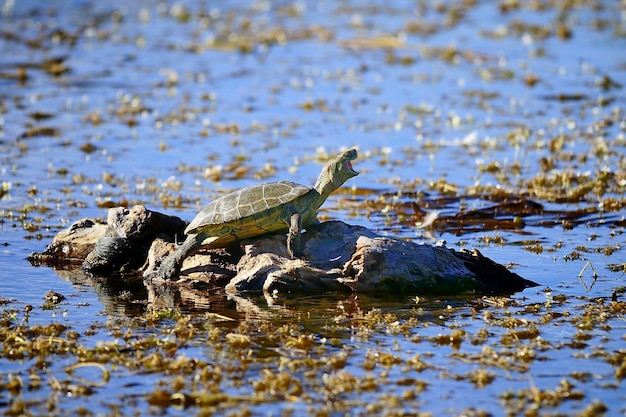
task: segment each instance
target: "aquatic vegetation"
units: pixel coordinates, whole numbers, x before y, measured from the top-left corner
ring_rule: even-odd
[[[332,410],[363,409],[389,410],[398,407],[408,410],[418,410],[432,402],[433,393],[450,383],[461,384],[466,381],[483,390],[489,389],[502,399],[501,411],[512,415],[531,409],[555,410],[565,401],[599,410],[608,406],[586,398],[583,387],[597,379],[619,383],[624,377],[624,351],[592,345],[588,342],[601,337],[605,346],[620,344],[619,335],[608,333],[606,327],[622,321],[626,307],[624,302],[589,300],[587,308],[578,308],[576,298],[556,293],[552,302],[539,305],[498,297],[475,300],[472,307],[459,306],[448,309],[444,332],[423,314],[434,310],[431,304],[400,317],[380,309],[363,307],[347,315],[340,305],[328,306],[319,325],[301,325],[284,321],[280,314],[256,323],[241,321],[234,327],[224,320],[207,326],[203,314],[174,317],[171,311],[155,311],[133,318],[120,318],[98,325],[91,334],[79,334],[66,324],[30,325],[23,312],[4,307],[2,335],[3,363],[30,358],[36,359],[27,369],[3,377],[0,388],[10,394],[10,411],[32,407],[21,401],[23,390],[32,393],[49,391],[45,386],[53,386],[47,406],[52,410],[62,410],[56,391],[77,397],[93,395],[94,390],[123,383],[135,373],[159,376],[151,384],[144,386],[141,397],[120,395],[120,406],[127,411],[146,404],[163,409],[180,406],[206,412],[233,409],[254,411],[265,404],[308,409],[327,406]],[[532,375],[539,371],[539,364],[554,361],[563,349],[574,349],[587,354],[575,357],[569,378],[562,379],[556,386],[537,387]],[[588,355],[604,358],[609,368],[591,379],[576,371],[575,362],[585,363]],[[377,341],[377,349],[368,344],[338,345],[328,344],[328,336],[350,334],[362,341]],[[473,320],[487,325],[475,333],[456,328],[455,322],[471,311]],[[543,336],[559,328],[580,329],[557,342]],[[470,367],[459,373],[455,361]],[[505,388],[517,380],[517,391]],[[110,335],[104,339],[97,336],[103,332]]]
[[[89,2],[73,8],[32,6],[29,2],[6,2],[1,12],[0,186],[0,402],[6,415],[68,414],[283,415],[608,415],[624,413],[621,394],[626,373],[624,345],[624,197],[626,189],[624,67],[618,52],[625,36],[623,2],[405,2],[400,0],[368,3],[197,3]],[[232,299],[219,294],[173,300],[159,307],[141,285],[119,277],[117,282],[94,280],[77,271],[31,267],[24,259],[72,221],[86,217],[104,217],[108,208],[142,204],[189,219],[208,201],[231,190],[266,180],[290,179],[309,184],[329,155],[351,146],[359,148],[361,176],[329,199],[320,219],[340,218],[400,238],[467,248],[475,247],[544,286],[511,296],[427,298],[413,293],[393,300],[334,296],[312,299],[273,294],[271,299]]]

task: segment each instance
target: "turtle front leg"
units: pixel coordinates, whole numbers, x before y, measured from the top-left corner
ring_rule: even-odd
[[[300,213],[295,213],[290,216],[289,221],[289,230],[287,238],[287,250],[291,258],[295,258],[302,255],[300,248],[300,239],[302,227],[302,217]]]
[[[178,256],[177,251],[169,255],[162,261],[156,274],[156,276],[162,279],[167,280],[171,280],[179,274],[181,265],[183,260]]]
[[[171,280],[179,274],[184,259],[196,250],[202,238],[200,235],[189,235],[183,243],[176,249],[177,250],[166,257],[161,263],[157,272],[157,277],[167,280]]]

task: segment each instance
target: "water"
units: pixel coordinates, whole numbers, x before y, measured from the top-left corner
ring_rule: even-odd
[[[226,191],[267,180],[288,179],[312,185],[320,169],[319,156],[357,145],[360,156],[354,167],[362,173],[324,205],[323,215],[372,228],[382,234],[430,242],[444,238],[450,247],[475,247],[498,263],[515,263],[515,272],[541,285],[513,296],[516,306],[474,306],[474,297],[427,299],[416,305],[413,294],[390,300],[336,297],[264,298],[208,301],[200,311],[185,311],[201,332],[180,344],[177,353],[224,368],[220,391],[249,400],[215,403],[213,412],[250,408],[254,414],[306,413],[353,414],[429,411],[437,415],[455,415],[474,407],[498,415],[506,408],[521,414],[503,394],[530,388],[554,392],[564,378],[585,396],[542,406],[541,411],[575,414],[598,401],[608,406],[608,415],[626,414],[620,369],[606,357],[623,358],[623,310],[593,314],[593,306],[607,310],[613,291],[624,286],[623,272],[610,272],[608,265],[623,265],[626,122],[624,118],[626,73],[623,5],[580,3],[562,10],[551,5],[540,11],[528,5],[503,13],[497,4],[436,4],[395,1],[362,5],[351,2],[176,2],[3,2],[0,20],[0,170],[3,186],[0,202],[0,295],[16,313],[14,324],[24,322],[24,306],[33,305],[28,325],[62,323],[78,332],[85,347],[127,343],[117,327],[131,329],[134,337],[176,338],[167,332],[179,319],[134,322],[148,311],[145,292],[135,282],[103,283],[73,272],[31,266],[25,259],[32,252],[42,251],[58,231],[82,217],[106,217],[106,202],[136,204],[191,219],[202,205]],[[177,415],[201,410],[164,407],[149,394],[172,384],[176,372],[147,372],[122,363],[110,368],[121,389],[105,384],[82,396],[51,388],[12,392],[5,386],[14,376],[26,380],[32,368],[48,382],[52,379],[31,360],[1,359],[0,405],[8,409],[24,399],[32,407],[55,394],[56,411],[66,415],[87,406],[94,414],[147,410]],[[296,333],[314,334],[313,348],[303,350],[314,361],[346,355],[345,366],[323,371],[338,387],[343,377],[347,382],[342,394],[318,386],[318,366],[279,361],[280,355],[299,355],[279,328],[297,323]],[[499,214],[494,230],[487,221],[456,229],[453,215],[488,208],[518,195],[542,205],[544,212]],[[265,369],[290,371],[304,388],[291,402],[252,386]],[[540,336],[508,346],[506,317],[520,318],[538,329]],[[367,328],[361,315],[380,307],[411,329],[397,334],[389,323]],[[252,330],[252,344],[238,348],[224,340],[226,332],[246,333],[246,321],[277,334],[276,339]],[[531,347],[537,357],[521,369],[507,369],[485,352],[485,345],[512,363],[526,363],[510,354]],[[414,202],[423,211],[441,210],[442,219],[429,234],[415,227]],[[208,309],[237,320],[214,325],[220,335],[215,340],[201,324]],[[48,368],[61,382],[70,377],[63,369],[79,361],[78,354],[66,354]],[[51,309],[41,308],[48,289],[66,295],[65,302]],[[466,332],[460,348],[434,340],[458,329]],[[201,376],[183,373],[183,392],[191,397]],[[483,389],[470,380],[481,368],[496,375]],[[502,228],[503,221],[518,215],[526,222],[524,228]],[[409,360],[419,354],[429,366],[418,372]],[[483,329],[489,333],[486,344],[468,342]],[[383,387],[368,389],[362,385],[372,375]],[[90,367],[83,378],[98,380],[99,369]],[[251,354],[246,371],[233,370],[245,363],[243,351]],[[384,355],[397,355],[397,363],[383,364]],[[405,399],[394,407],[393,395]]]

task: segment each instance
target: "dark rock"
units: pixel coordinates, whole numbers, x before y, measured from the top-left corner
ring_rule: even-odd
[[[421,244],[380,236],[368,229],[336,221],[321,223],[302,234],[302,259],[292,259],[287,252],[284,235],[268,235],[246,240],[233,247],[201,249],[184,260],[176,280],[163,279],[160,270],[163,261],[178,248],[177,242],[183,242],[182,232],[187,224],[181,219],[150,211],[143,206],[136,206],[130,209],[118,208],[109,210],[106,227],[94,220],[88,219],[74,223],[70,228],[59,233],[44,253],[33,255],[33,259],[54,259],[56,264],[84,257],[83,268],[91,274],[103,276],[128,272],[136,273],[143,268],[144,283],[156,299],[163,290],[166,298],[174,298],[166,295],[178,288],[197,306],[200,298],[225,291],[232,295],[250,292],[269,294],[290,292],[305,293],[336,291],[379,293],[445,294],[465,292],[515,292],[536,284],[523,278],[475,251],[458,251],[440,246]]]
[[[178,217],[166,215],[161,213],[149,210],[144,205],[136,205],[129,209],[121,207],[110,209],[107,216],[108,236],[118,237],[133,241],[152,242],[158,234],[173,235],[179,234],[186,227],[187,223]]]
[[[455,256],[462,261],[467,268],[475,274],[486,290],[497,293],[516,292],[529,287],[537,286],[538,284],[532,281],[525,279],[518,275],[510,271],[504,266],[495,262],[492,260],[483,256],[477,249],[472,249],[471,251],[463,250],[459,252],[455,252]]]
[[[378,236],[373,232],[362,227],[348,225],[342,222],[326,222],[304,234],[304,260],[289,258],[284,247],[284,238],[277,236],[268,236],[243,241],[244,253],[237,266],[237,274],[226,287],[227,292],[233,293],[250,291],[309,292],[324,290],[350,290],[360,292],[410,292],[422,294],[460,293],[469,291],[490,292],[516,292],[534,284],[481,255],[478,251],[470,252],[460,252],[444,247],[421,244]]]
[[[169,236],[180,234],[186,226],[186,222],[175,216],[169,216],[146,209],[144,205],[137,205],[129,209],[121,207],[110,209],[107,218],[107,226],[105,234],[85,259],[83,265],[85,271],[95,275],[103,275],[137,271],[145,262],[149,248],[157,236],[163,234]]]

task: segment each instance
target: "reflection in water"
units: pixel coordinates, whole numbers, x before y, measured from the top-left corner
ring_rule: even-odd
[[[383,294],[378,295],[353,293],[348,295],[342,292],[311,295],[297,294],[270,294],[266,292],[245,294],[227,294],[221,287],[208,292],[204,289],[194,289],[187,285],[181,286],[174,283],[147,285],[149,307],[153,309],[172,309],[187,314],[217,313],[230,318],[246,321],[266,321],[279,322],[283,321],[304,323],[308,326],[315,326],[339,315],[349,318],[357,317],[372,309],[388,311],[400,319],[418,316],[423,321],[431,321],[435,323],[443,323],[441,312],[448,316],[459,308],[467,308],[469,302],[482,296],[476,293],[438,297],[426,297],[408,294]]]
[[[624,2],[435,2],[406,0],[319,2],[6,1],[0,3],[0,296],[10,345],[1,342],[0,404],[6,414],[319,415],[624,415],[624,276],[606,266],[624,264],[625,121]],[[267,180],[315,181],[323,155],[357,144],[362,158],[354,187],[329,198],[322,214],[397,237],[420,240],[425,232],[415,227],[431,211],[442,209],[428,232],[452,246],[479,248],[484,255],[502,264],[515,262],[521,275],[545,286],[508,297],[418,298],[412,293],[393,299],[358,295],[235,297],[191,289],[150,294],[141,281],[123,277],[107,282],[86,277],[82,272],[34,268],[24,260],[29,253],[42,249],[57,229],[83,217],[105,217],[107,207],[140,203],[190,220],[204,204],[227,191]],[[91,360],[106,366],[111,379],[101,387],[89,386],[65,367]],[[37,307],[47,290],[71,287],[79,292],[51,311]],[[150,309],[177,308],[183,317],[154,319]],[[201,311],[237,319],[214,325]],[[32,304],[29,329],[22,329],[24,303]],[[95,294],[99,298],[89,309],[75,308]],[[60,323],[73,328],[52,337],[42,330],[58,331]],[[227,332],[250,337],[251,342],[238,344]],[[33,357],[8,357],[29,352],[15,348],[33,349]]]
[[[136,276],[96,277],[92,277],[88,275],[81,269],[54,269],[57,275],[77,287],[92,287],[94,292],[97,294],[99,302],[102,303],[103,311],[108,314],[122,314],[128,316],[133,316],[142,314],[146,311],[148,297],[146,289],[141,278]]]
[[[95,292],[102,307],[104,313],[116,316],[121,315],[130,318],[143,315],[149,311],[171,310],[186,315],[200,316],[206,313],[213,313],[233,319],[245,321],[271,321],[276,322],[287,321],[306,322],[310,325],[325,321],[339,314],[348,318],[355,317],[371,309],[378,309],[391,312],[399,318],[415,317],[416,313],[421,319],[440,323],[439,312],[443,311],[452,312],[451,308],[466,308],[468,302],[481,296],[477,294],[471,294],[440,297],[425,297],[407,294],[397,295],[383,294],[378,296],[370,294],[359,294],[331,293],[314,295],[253,293],[236,295],[227,293],[221,288],[216,287],[210,290],[201,282],[195,289],[193,282],[186,282],[184,286],[172,281],[156,285],[145,283],[141,277],[133,275],[101,277],[93,277],[78,269],[54,269],[57,275],[82,291],[86,290]]]

